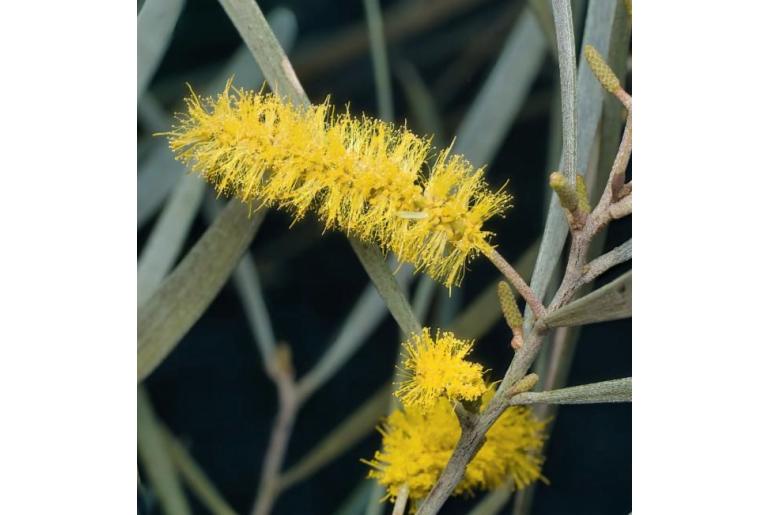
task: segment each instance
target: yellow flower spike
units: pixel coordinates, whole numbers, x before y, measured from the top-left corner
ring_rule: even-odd
[[[409,496],[412,501],[419,501],[427,496],[449,459],[461,433],[460,425],[449,400],[442,397],[428,412],[410,407],[392,412],[379,430],[383,437],[381,450],[377,451],[372,461],[363,461],[373,469],[367,474],[386,488],[387,497],[394,501],[402,484],[406,483],[409,488]],[[454,491],[454,495],[469,494],[479,490],[489,490],[501,486],[510,476],[516,489],[524,488],[538,479],[544,479],[541,474],[545,423],[536,419],[529,407],[517,406],[506,410],[487,432],[485,443],[467,467],[463,478]],[[495,392],[489,387],[483,396],[483,407],[490,401]]]
[[[498,298],[504,318],[507,324],[512,330],[516,328],[521,328],[523,324],[523,318],[516,302],[516,300],[510,285],[504,281],[500,281],[497,288]]]
[[[417,334],[403,344],[407,354],[403,372],[406,376],[397,389],[396,396],[406,405],[428,410],[442,397],[457,401],[473,401],[481,397],[487,388],[483,379],[483,371],[482,365],[465,360],[473,345],[473,341],[457,339],[451,332],[437,331],[435,339],[431,337],[430,332],[426,327],[421,334]]]
[[[165,134],[176,157],[213,185],[219,194],[233,195],[243,201],[287,210],[298,220],[310,211],[315,212],[325,229],[339,230],[394,253],[400,261],[411,263],[448,287],[459,285],[467,262],[489,247],[492,233],[481,228],[488,219],[503,212],[511,203],[511,197],[501,190],[494,192],[486,184],[482,172],[461,157],[450,155],[449,150],[441,151],[432,167],[428,163],[429,155],[434,152],[428,139],[418,137],[407,130],[379,120],[353,117],[347,112],[336,115],[329,101],[301,109],[285,103],[274,94],[236,89],[229,80],[224,91],[215,98],[200,98],[193,92],[187,100],[187,112],[177,117],[177,125]]]
[[[614,94],[621,89],[619,80],[613,71],[593,45],[585,45],[584,50],[585,57],[598,81],[607,91]]]

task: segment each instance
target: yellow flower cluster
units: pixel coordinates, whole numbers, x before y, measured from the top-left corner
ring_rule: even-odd
[[[229,81],[224,91],[215,98],[200,98],[193,93],[187,100],[187,113],[178,116],[178,124],[166,135],[177,158],[215,186],[218,193],[234,195],[243,201],[287,209],[297,220],[313,209],[326,229],[337,229],[393,252],[400,261],[409,263],[450,287],[460,283],[466,262],[480,252],[491,249],[490,232],[482,229],[484,222],[503,211],[512,200],[504,191],[490,191],[482,172],[460,156],[450,155],[449,149],[439,152],[431,167],[427,162],[433,151],[429,140],[418,137],[406,129],[374,119],[353,117],[348,113],[336,114],[329,102],[304,108],[292,106],[273,94],[235,89]]]
[[[370,466],[369,477],[373,478],[386,488],[387,496],[394,501],[402,484],[407,484],[411,501],[417,501],[426,497],[449,460],[461,433],[460,425],[449,400],[443,397],[428,411],[408,407],[392,412],[379,430],[383,436],[382,451],[376,451],[373,460],[364,462]],[[461,481],[452,494],[469,494],[475,491],[492,489],[501,486],[511,477],[515,488],[520,489],[542,478],[541,471],[543,460],[542,453],[545,423],[538,420],[527,407],[518,406],[507,409],[487,432],[485,443],[469,464]],[[482,398],[485,406],[492,397],[494,392],[490,387]]]
[[[487,389],[483,377],[484,370],[480,364],[470,362],[465,359],[473,345],[472,341],[458,339],[450,332],[437,331],[435,339],[431,337],[429,329],[425,328],[421,334],[416,334],[409,340],[403,344],[407,354],[403,364],[405,377],[395,394],[406,406],[430,409],[442,396],[454,401],[472,401],[479,398]]]

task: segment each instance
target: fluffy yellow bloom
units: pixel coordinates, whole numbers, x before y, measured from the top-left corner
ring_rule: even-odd
[[[466,357],[472,349],[473,341],[457,339],[451,332],[437,331],[435,340],[431,337],[430,332],[426,327],[421,334],[417,334],[403,344],[407,355],[403,364],[405,377],[395,394],[405,405],[429,409],[442,397],[454,400],[472,401],[479,398],[487,389],[483,377],[484,370],[480,364],[467,361]]]
[[[408,262],[449,286],[459,284],[467,261],[479,253],[491,249],[489,232],[481,228],[485,221],[504,210],[510,203],[511,197],[503,191],[491,191],[484,180],[483,172],[461,157],[451,155],[448,149],[438,153],[432,167],[427,164],[433,150],[429,142],[405,129],[374,119],[353,117],[349,113],[335,114],[329,102],[304,108],[292,106],[273,94],[235,89],[229,81],[224,92],[215,98],[200,98],[193,93],[187,100],[187,113],[177,116],[178,124],[167,135],[177,158],[214,185],[218,193],[233,195],[245,202],[287,209],[297,220],[313,209],[326,229],[337,229],[393,252],[401,262]]]
[[[448,461],[461,433],[460,425],[448,399],[442,398],[428,412],[409,407],[392,412],[379,430],[383,437],[381,450],[376,452],[372,461],[363,461],[372,467],[368,476],[374,478],[386,488],[387,495],[391,500],[395,499],[402,484],[408,484],[410,500],[417,501],[427,496]],[[484,444],[466,468],[465,475],[454,491],[454,495],[471,493],[475,491],[493,489],[502,485],[510,477],[516,489],[521,489],[541,478],[542,456],[545,423],[536,419],[528,407],[516,406],[507,409],[489,430]],[[494,392],[490,388],[484,396],[484,404],[488,403]]]

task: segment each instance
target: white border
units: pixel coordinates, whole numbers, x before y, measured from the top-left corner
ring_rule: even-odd
[[[768,338],[763,322],[768,319],[767,239],[770,234],[770,188],[768,160],[767,56],[770,10],[765,2],[645,2],[636,0],[633,23],[634,147],[634,344],[633,471],[633,505],[635,514],[686,513],[767,513],[766,489],[768,450],[767,400]]]
[[[3,513],[135,513],[136,507],[136,235],[136,5],[132,2],[6,2],[0,16],[0,51],[2,58],[0,137],[3,200],[0,209],[2,223],[0,346],[0,461]]]

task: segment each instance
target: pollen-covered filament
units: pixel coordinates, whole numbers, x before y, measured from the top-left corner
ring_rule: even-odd
[[[167,135],[176,157],[214,185],[218,193],[234,195],[243,201],[287,209],[298,219],[313,210],[327,229],[337,229],[393,252],[400,261],[411,263],[448,286],[459,284],[466,262],[480,252],[491,249],[489,232],[482,229],[485,221],[504,210],[510,203],[510,196],[501,190],[492,192],[486,183],[482,172],[460,156],[450,155],[449,149],[439,151],[431,167],[427,162],[433,150],[429,140],[418,137],[407,130],[375,119],[352,117],[349,113],[335,114],[329,102],[304,108],[293,107],[271,93],[247,91],[232,88],[229,82],[223,93],[215,98],[202,99],[193,93],[187,101],[187,112],[178,117],[178,124]]]
[[[445,397],[454,401],[472,401],[477,399],[487,390],[483,377],[483,367],[479,364],[466,360],[473,347],[473,341],[457,339],[452,332],[437,331],[434,338],[428,328],[424,328],[422,332],[414,335],[403,344],[406,353],[402,371],[404,376],[395,395],[407,406],[416,406],[429,410],[440,398]]]

